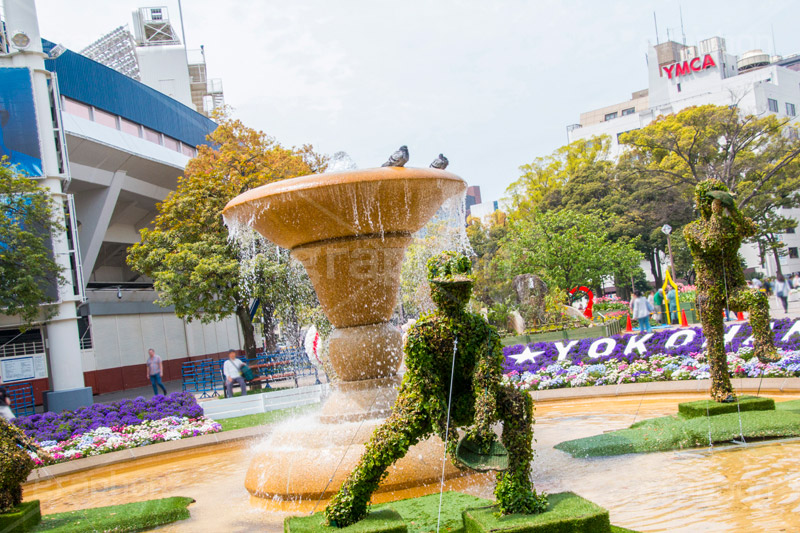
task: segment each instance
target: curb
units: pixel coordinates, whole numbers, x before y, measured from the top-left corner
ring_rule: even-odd
[[[709,391],[711,384],[711,379],[700,380],[666,381],[583,387],[538,390],[529,392],[534,401],[542,402],[586,398],[591,398],[664,393],[705,393]],[[737,378],[733,378],[731,382],[735,390],[751,392],[760,390],[764,392],[768,391],[777,392],[800,393],[800,378]]]

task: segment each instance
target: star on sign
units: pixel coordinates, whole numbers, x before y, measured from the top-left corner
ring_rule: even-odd
[[[518,365],[527,361],[535,362],[535,358],[544,353],[544,351],[531,352],[530,347],[526,346],[525,350],[519,354],[509,356],[514,359]]]

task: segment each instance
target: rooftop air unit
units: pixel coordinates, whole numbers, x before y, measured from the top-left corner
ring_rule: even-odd
[[[737,62],[738,71],[741,72],[769,65],[770,63],[770,58],[769,54],[765,53],[762,50],[758,49],[745,52],[740,57]]]
[[[726,46],[725,39],[720,37],[711,37],[711,38],[704,40],[699,43],[700,52],[702,55],[709,54],[718,50],[724,52],[726,51]]]

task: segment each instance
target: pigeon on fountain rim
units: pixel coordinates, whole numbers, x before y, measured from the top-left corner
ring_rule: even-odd
[[[442,170],[445,170],[449,164],[449,160],[442,154],[440,153],[438,157],[431,163],[430,167]]]
[[[409,154],[407,146],[403,145],[389,157],[389,158],[381,167],[402,167],[408,162],[409,158]]]

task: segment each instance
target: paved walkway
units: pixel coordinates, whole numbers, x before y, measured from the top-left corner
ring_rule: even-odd
[[[127,399],[133,399],[140,396],[147,398],[153,397],[152,386],[148,386],[123,390],[94,396],[94,403],[107,403]],[[179,392],[182,390],[182,380],[173,380],[164,383],[168,393]],[[315,377],[313,375],[298,377],[298,383],[300,387],[307,386],[315,384]],[[294,382],[291,380],[285,380],[274,385],[274,388],[294,388]],[[320,373],[320,381],[326,384],[327,380],[326,374]],[[200,393],[196,393],[196,397],[200,400]],[[221,395],[213,398],[221,398],[222,394]]]

